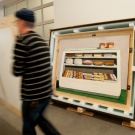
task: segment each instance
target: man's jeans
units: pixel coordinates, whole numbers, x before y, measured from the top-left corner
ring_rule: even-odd
[[[47,106],[50,100],[51,99],[43,99],[45,100],[37,101],[23,101],[22,107],[23,123],[23,135],[36,135],[35,128],[36,125],[38,124],[42,130],[46,135],[60,135],[56,130],[42,115],[42,114],[44,110]]]

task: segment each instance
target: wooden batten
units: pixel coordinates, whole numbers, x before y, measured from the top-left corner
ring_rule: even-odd
[[[0,76],[0,86],[1,86],[4,97],[5,101],[7,101],[7,98],[5,90],[2,82],[1,77]]]
[[[8,102],[3,100],[3,99],[0,98],[0,103],[4,105],[9,109],[16,114],[21,117],[22,115],[21,116],[21,111],[20,111],[13,106],[8,103]]]
[[[3,18],[0,18],[0,29],[2,29],[11,28],[15,41],[16,39],[17,34],[18,36],[17,28],[15,22],[15,16],[14,15],[10,15]],[[4,98],[7,103],[7,98],[5,90],[2,82],[1,77],[0,78],[0,83],[4,97]]]

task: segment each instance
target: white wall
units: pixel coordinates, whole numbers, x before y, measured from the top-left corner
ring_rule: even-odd
[[[134,18],[135,16],[135,0],[54,0],[54,12],[55,28],[65,27],[70,26],[78,25],[91,23],[100,22],[114,20],[129,18]]]
[[[0,6],[0,18],[3,18],[4,16],[4,7],[2,6]]]

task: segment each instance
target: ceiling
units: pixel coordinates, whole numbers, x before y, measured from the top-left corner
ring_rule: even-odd
[[[21,0],[0,0],[0,6],[5,6],[13,3],[14,2],[19,1]]]

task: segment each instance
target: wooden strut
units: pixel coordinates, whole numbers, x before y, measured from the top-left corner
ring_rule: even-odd
[[[123,121],[122,124],[124,126],[132,128],[135,128],[135,121],[127,122]]]
[[[90,116],[94,116],[94,113],[92,112],[86,111],[86,109],[79,107],[78,106],[76,110],[76,108],[68,107],[67,110],[75,112],[86,115]]]

